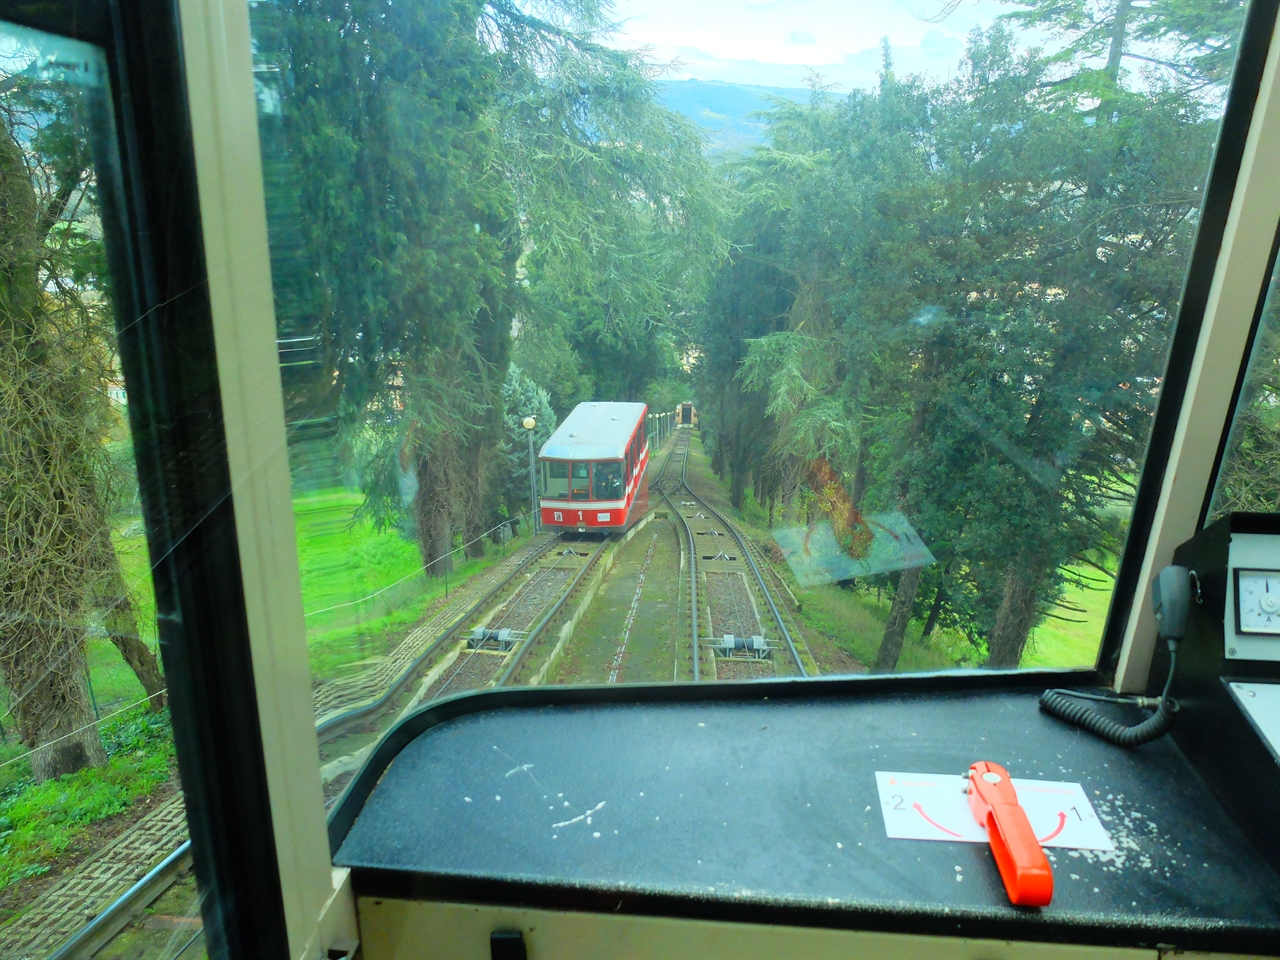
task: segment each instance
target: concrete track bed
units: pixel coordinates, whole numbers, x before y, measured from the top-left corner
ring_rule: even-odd
[[[683,638],[677,604],[680,570],[680,549],[676,533],[668,521],[653,522],[621,548],[610,571],[568,643],[547,682],[565,684],[608,682],[637,592],[638,581],[651,545],[653,550],[614,682],[659,682],[672,680],[678,638]]]

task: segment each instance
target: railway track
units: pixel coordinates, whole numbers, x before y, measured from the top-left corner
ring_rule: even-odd
[[[326,796],[333,800],[384,730],[406,713],[442,697],[515,681],[535,644],[589,575],[611,540],[566,540],[544,535],[466,584],[401,641],[393,653],[357,674],[318,686],[312,695],[326,778]],[[775,674],[780,654],[787,671],[809,675],[746,536],[732,522],[695,493],[686,481],[690,430],[680,430],[654,483],[675,520],[687,558],[690,629],[694,680],[704,679],[701,664],[704,646],[730,632],[737,636],[769,635],[776,649],[771,661],[729,656],[712,659],[718,680]],[[180,794],[146,817],[38,901],[2,933],[4,957],[91,956],[189,867],[190,855]],[[469,637],[478,626],[492,635],[474,642]],[[668,476],[679,465],[679,477]],[[86,904],[99,912],[86,914]]]
[[[439,618],[446,626],[431,637],[409,667],[401,671],[377,700],[334,716],[319,725],[321,773],[327,803],[332,806],[383,732],[404,716],[438,698],[509,683],[531,647],[607,546],[610,538],[565,540],[553,536],[496,583],[483,585],[476,600],[462,614]]]
[[[718,679],[743,679],[793,671],[803,677],[810,674],[751,548],[739,528],[692,490],[687,481],[687,460],[692,431],[679,428],[676,442],[655,484],[679,521],[684,547],[688,552],[691,635],[693,646],[693,679],[701,680],[702,650],[731,634],[742,646],[712,660]],[[673,463],[680,465],[679,479],[665,476]],[[763,655],[757,637],[765,642],[768,656]],[[762,665],[771,660],[773,670]],[[701,617],[705,603],[706,618]]]

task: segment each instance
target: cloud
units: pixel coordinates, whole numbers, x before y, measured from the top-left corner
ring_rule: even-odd
[[[790,31],[787,42],[788,44],[805,45],[810,45],[816,43],[814,34],[808,31]]]

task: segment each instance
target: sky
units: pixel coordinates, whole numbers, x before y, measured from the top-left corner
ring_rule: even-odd
[[[880,65],[880,38],[889,37],[897,73],[919,73],[945,80],[961,58],[968,33],[974,26],[986,26],[1009,7],[997,0],[963,0],[956,10],[939,23],[927,22],[944,7],[942,0],[614,0],[614,18],[624,23],[612,42],[619,47],[650,47],[653,60],[679,63],[664,79],[697,79],[780,87],[801,87],[814,71],[841,90],[874,86]]]

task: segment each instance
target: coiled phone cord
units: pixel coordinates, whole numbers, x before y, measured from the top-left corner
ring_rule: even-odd
[[[1130,748],[1151,742],[1165,735],[1173,725],[1179,706],[1176,700],[1169,696],[1177,656],[1177,640],[1167,640],[1170,654],[1170,665],[1165,685],[1154,714],[1136,725],[1127,726],[1072,698],[1076,697],[1122,703],[1140,703],[1147,699],[1111,698],[1079,693],[1063,689],[1051,689],[1042,694],[1039,701],[1041,709],[1067,722],[1085,729],[1116,745]]]

